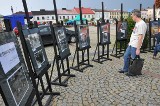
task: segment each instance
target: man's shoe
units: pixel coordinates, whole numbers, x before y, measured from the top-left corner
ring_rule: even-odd
[[[124,73],[124,71],[117,71],[120,73]]]
[[[124,74],[127,76],[136,76],[132,74],[128,72],[129,73]]]
[[[129,71],[125,71],[122,69],[118,69],[121,70],[117,72],[121,73],[125,73]]]

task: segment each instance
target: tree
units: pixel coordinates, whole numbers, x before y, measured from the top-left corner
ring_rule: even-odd
[[[66,23],[66,22],[70,20],[68,19],[64,19],[63,21]]]
[[[94,21],[94,18],[93,18],[89,21]]]
[[[156,8],[160,8],[160,0],[155,0],[155,4]]]

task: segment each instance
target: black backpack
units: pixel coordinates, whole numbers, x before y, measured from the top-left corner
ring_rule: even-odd
[[[131,59],[130,62],[129,71],[128,69],[128,74],[133,75],[131,76],[142,75],[142,70],[144,62],[144,59],[141,59],[140,56],[136,56],[135,59]]]

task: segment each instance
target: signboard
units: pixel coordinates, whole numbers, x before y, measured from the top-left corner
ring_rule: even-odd
[[[110,24],[108,23],[104,23],[106,24],[101,24],[100,27],[100,40],[101,44],[109,44],[110,42]]]
[[[45,50],[44,51],[44,47],[42,41],[42,40],[39,34],[39,29],[37,28],[33,28],[35,29],[27,29],[23,30],[23,34],[24,34],[27,45],[28,51],[29,49],[29,54],[30,54],[33,66],[37,74],[40,74],[43,69],[48,65],[48,61]]]
[[[159,29],[159,25],[158,21],[151,21],[151,37],[156,37],[154,36],[158,35]]]
[[[16,49],[14,42],[10,42],[12,43],[8,43],[0,46],[0,61],[5,74],[18,64],[20,62]]]
[[[127,22],[118,22],[118,26],[117,33],[118,33],[117,38],[119,40],[127,39]]]
[[[160,36],[160,21],[158,21],[158,32]]]
[[[55,32],[56,39],[58,46],[59,53],[61,58],[65,58],[65,57],[70,55],[70,52],[68,44],[66,37],[66,32],[64,27],[59,26],[54,28]]]
[[[29,77],[27,69],[25,65],[21,51],[19,47],[18,41],[15,34],[12,32],[6,32],[4,33],[0,33],[0,85],[3,93],[7,102],[10,106],[20,106],[25,105],[25,104],[30,96],[33,89]]]
[[[79,48],[81,49],[90,47],[90,40],[89,33],[89,29],[88,25],[79,25],[78,28],[79,44]]]

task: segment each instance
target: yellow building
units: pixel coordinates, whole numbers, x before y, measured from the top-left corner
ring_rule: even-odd
[[[121,10],[109,10],[110,14],[110,19],[112,19],[116,18],[118,20],[122,19],[121,18]],[[125,11],[123,11],[123,19],[127,19],[129,15],[129,12]]]

